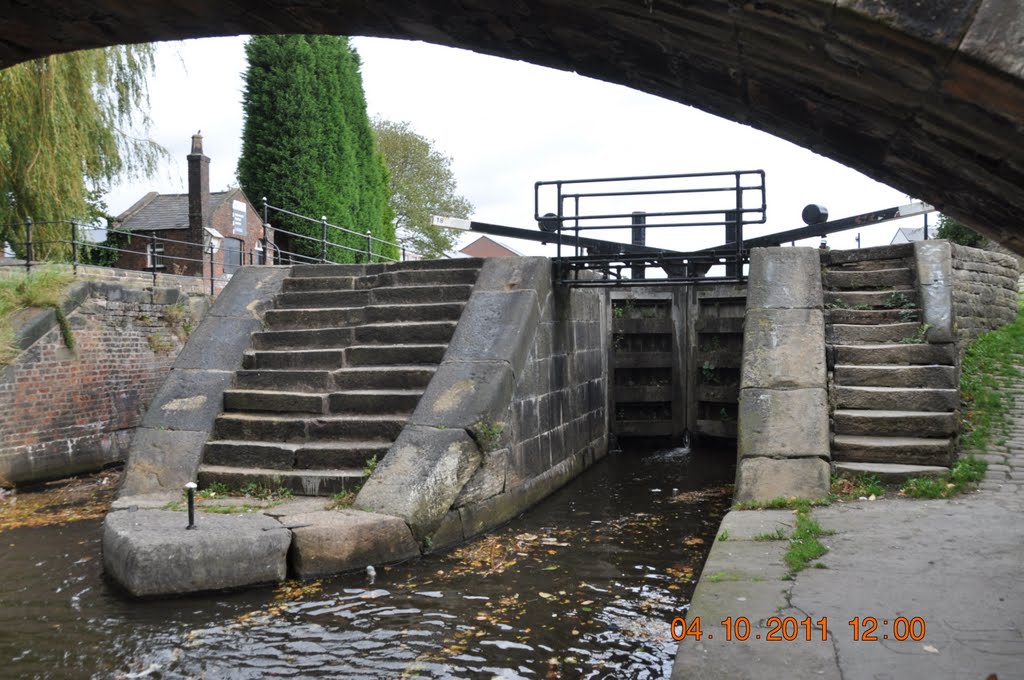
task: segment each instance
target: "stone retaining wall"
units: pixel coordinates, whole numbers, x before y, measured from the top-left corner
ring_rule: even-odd
[[[354,507],[403,518],[426,550],[452,545],[512,518],[564,484],[608,451],[607,374],[610,313],[607,292],[595,289],[553,290],[550,261],[545,258],[495,258],[487,260],[443,360],[404,431],[360,492]]]
[[[1017,315],[1020,268],[1016,258],[1009,255],[952,244],[953,301],[957,340],[961,347],[983,333],[1000,327],[1015,320]]]
[[[91,470],[125,459],[131,438],[156,390],[164,380],[189,331],[205,311],[205,297],[193,298],[176,288],[144,289],[134,284],[150,279],[133,273],[121,283],[89,281],[75,283],[64,309],[75,341],[74,351],[66,347],[53,310],[26,310],[16,322],[18,343],[25,350],[0,372],[0,483],[11,484],[45,480]]]

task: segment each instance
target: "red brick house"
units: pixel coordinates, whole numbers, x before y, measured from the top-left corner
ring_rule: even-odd
[[[482,236],[463,248],[458,252],[470,257],[509,257],[520,256],[522,254],[505,245],[486,236]]]
[[[201,135],[192,136],[192,149],[188,157],[188,194],[162,194],[151,192],[114,219],[114,229],[130,233],[129,243],[115,265],[120,268],[196,276],[211,277],[209,245],[215,246],[213,276],[222,280],[228,278],[241,264],[260,263],[263,246],[263,220],[240,188],[210,194],[209,185],[209,158],[203,154]]]

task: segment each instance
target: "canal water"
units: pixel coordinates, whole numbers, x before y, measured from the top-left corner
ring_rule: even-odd
[[[523,516],[452,553],[389,568],[378,567],[372,583],[367,573],[210,596],[139,602],[124,597],[102,577],[98,522],[90,521],[0,533],[0,678],[657,678],[669,676],[676,647],[670,632],[671,619],[684,614],[715,532],[731,500],[734,452],[723,450],[660,449],[612,454]]]

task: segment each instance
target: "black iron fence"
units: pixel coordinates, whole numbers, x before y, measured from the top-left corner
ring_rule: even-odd
[[[370,231],[360,232],[330,223],[326,216],[316,219],[268,204],[267,197],[263,197],[264,247],[273,250],[275,261],[293,263],[326,263],[339,260],[338,255],[349,254],[357,263],[405,261],[409,259],[422,259],[421,255],[407,248],[403,244],[390,241],[373,236]],[[285,216],[295,222],[314,224],[318,227],[312,230],[316,236],[270,225],[274,215]],[[267,234],[272,230],[275,237],[273,243],[268,241]]]
[[[80,266],[96,266],[150,272],[156,286],[161,275],[200,277],[209,281],[211,295],[224,285],[237,268],[247,264],[286,264],[303,263],[318,264],[350,259],[363,263],[420,259],[420,255],[402,245],[329,223],[325,217],[317,220],[268,204],[264,198],[264,223],[261,238],[253,248],[230,248],[226,245],[236,239],[208,237],[201,243],[158,236],[156,231],[135,231],[108,229],[105,242],[96,242],[83,238],[83,231],[93,227],[74,221],[34,221],[28,218],[23,222],[0,225],[0,231],[7,234],[6,245],[13,251],[0,258],[0,267],[23,267],[28,272],[42,264],[70,264],[77,275]],[[286,215],[293,219],[315,223],[320,227],[317,236],[272,227],[269,221],[270,214]],[[339,235],[355,236],[345,243]],[[287,245],[281,248],[278,239]]]
[[[745,225],[766,223],[765,173],[761,170],[744,171],[545,181],[535,183],[535,217],[541,229],[552,234],[552,241],[557,245],[556,276],[560,282],[570,285],[649,285],[708,280],[741,280],[749,256],[744,244]],[[724,229],[724,246],[702,250],[652,247],[646,240],[652,230],[679,230],[700,228],[705,232],[716,227]],[[583,232],[610,232],[604,243],[596,246],[580,245]],[[721,264],[724,274],[708,277],[708,271]],[[657,278],[647,277],[650,269],[661,269],[665,274]],[[613,240],[616,235],[630,242],[618,244]],[[580,276],[585,272],[598,272],[601,276]]]

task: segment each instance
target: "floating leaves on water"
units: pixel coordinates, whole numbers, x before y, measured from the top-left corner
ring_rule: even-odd
[[[704,539],[697,537],[692,537],[684,540],[684,544],[689,546],[696,545],[700,545],[704,544]]]
[[[275,600],[279,601],[288,602],[298,601],[312,595],[316,595],[321,593],[323,589],[321,581],[305,582],[293,580],[284,582],[275,589]]]

